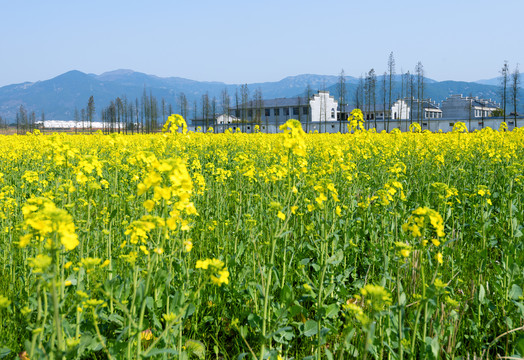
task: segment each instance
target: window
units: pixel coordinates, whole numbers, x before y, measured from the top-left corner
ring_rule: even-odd
[[[453,127],[451,126],[454,126],[454,124],[455,123],[451,122],[450,121],[449,126]]]
[[[427,123],[422,123],[423,126],[427,126]]]
[[[253,110],[249,109],[251,110],[248,110],[248,117],[252,117],[253,115]]]
[[[265,109],[265,116],[268,117],[270,116],[270,109]]]
[[[289,108],[283,108],[284,112],[284,116],[289,116]]]
[[[309,110],[307,106],[305,106],[304,108],[303,106],[302,113],[304,115],[308,115],[309,111]]]
[[[274,114],[275,116],[279,116],[279,108],[274,108]]]
[[[265,129],[265,126],[262,126],[262,129]]]
[[[514,122],[513,121],[509,121],[508,124],[510,125],[514,125]]]
[[[335,117],[335,111],[333,107],[331,110],[331,118],[334,119]]]
[[[331,124],[331,128],[334,128],[336,126],[332,125]]]
[[[293,115],[295,116],[299,115],[299,108],[297,107],[293,107]]]
[[[250,130],[250,126],[248,126],[247,129]]]

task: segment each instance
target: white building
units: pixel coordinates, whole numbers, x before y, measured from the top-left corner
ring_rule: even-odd
[[[306,97],[281,98],[257,101],[250,101],[245,104],[239,104],[238,107],[232,107],[228,110],[239,122],[261,124],[271,124],[275,125],[284,123],[290,119],[296,119],[303,123],[315,122],[336,121],[338,109],[338,102],[330,95],[328,91],[320,91],[309,99]]]
[[[338,103],[333,96],[329,95],[329,91],[320,91],[316,94],[309,100],[310,110],[311,114],[310,119],[311,122],[337,121]]]
[[[238,123],[241,121],[238,118],[230,115],[224,114],[220,114],[216,119],[216,124],[231,124]]]

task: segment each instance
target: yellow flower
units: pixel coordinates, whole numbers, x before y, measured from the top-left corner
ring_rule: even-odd
[[[155,203],[154,201],[149,199],[149,200],[144,201],[143,205],[149,213],[150,212],[151,212],[155,205]]]
[[[168,312],[170,313],[164,314],[162,315],[163,319],[168,323],[174,321],[176,319],[176,315],[174,313]]]
[[[411,251],[407,249],[403,249],[401,250],[400,251],[401,255],[406,258],[409,257]]]
[[[207,259],[205,260],[197,260],[195,268],[198,269],[204,269],[204,270],[208,269],[210,261],[211,260]]]
[[[277,215],[277,217],[284,221],[286,217],[285,214],[280,211],[279,211]]]
[[[217,272],[219,276],[217,277],[213,275],[211,277],[212,282],[216,285],[220,286],[223,284],[229,284],[229,273],[227,270],[227,268],[224,269]]]
[[[443,258],[442,253],[438,252],[435,257],[435,258],[439,264],[443,264]]]
[[[29,244],[32,237],[32,235],[31,234],[27,234],[25,235],[20,237],[19,243],[19,247],[22,248],[24,248]]]
[[[152,329],[147,329],[143,331],[142,331],[140,335],[141,335],[141,340],[144,341],[149,341],[153,339],[153,334],[151,330]]]
[[[307,283],[304,283],[303,285],[304,289],[308,291],[312,291],[312,287]]]
[[[437,239],[433,239],[431,240],[433,244],[434,245],[438,247],[440,245],[440,241]]]
[[[191,251],[193,247],[193,243],[192,243],[191,239],[187,239],[189,240],[185,240],[184,243],[185,252],[189,252]]]
[[[11,301],[6,297],[2,295],[0,295],[0,308],[7,308],[11,303]]]

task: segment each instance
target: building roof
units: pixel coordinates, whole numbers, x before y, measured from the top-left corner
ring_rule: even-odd
[[[357,108],[355,106],[346,104],[346,105],[339,106],[339,111],[345,113],[349,113],[355,109]],[[370,109],[370,111],[383,112],[384,110],[384,105],[382,104],[374,104],[376,105],[371,104]],[[360,109],[365,113],[367,109],[367,105]],[[385,106],[386,112],[390,110],[388,105]]]
[[[472,102],[472,106],[482,107],[495,108],[499,108],[500,104],[497,103],[491,99],[487,100],[488,99],[480,99],[477,97],[465,97],[464,98],[462,94],[455,94],[451,95],[446,99],[443,101],[445,102],[449,99],[457,98],[466,101],[470,101]]]
[[[309,101],[308,101],[307,97],[294,97],[292,98],[280,98],[264,100],[261,101],[261,108],[287,107],[309,105]],[[239,104],[238,107],[239,110],[245,107],[249,109],[258,107],[257,101],[252,100],[244,104]],[[229,110],[236,110],[238,106],[231,106]]]

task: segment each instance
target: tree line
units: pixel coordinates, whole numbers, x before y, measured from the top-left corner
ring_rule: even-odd
[[[223,114],[227,120],[237,122],[243,132],[247,124],[269,125],[267,111],[264,107],[262,90],[258,87],[251,96],[247,83],[235,88],[235,92],[231,97],[226,86],[222,91],[218,100],[216,96],[210,96],[208,92],[201,95],[200,101],[194,99],[191,104],[183,91],[179,93],[172,104],[164,98],[158,99],[144,88],[141,98],[128,99],[126,95],[115,98],[99,112],[103,132],[108,133],[116,132],[129,134],[158,132],[170,114],[177,112],[187,120],[192,120],[200,125],[203,131],[207,131],[216,121],[218,115]],[[424,68],[420,60],[416,65],[413,72],[401,70],[397,77],[395,59],[392,51],[388,56],[387,69],[380,78],[374,68],[360,76],[351,101],[347,89],[345,73],[341,70],[336,87],[340,109],[348,109],[350,101],[354,107],[363,110],[367,117],[366,122],[377,127],[377,114],[381,111],[386,131],[390,131],[390,120],[396,120],[391,108],[397,99],[405,99],[409,110],[409,123],[418,122],[421,126],[424,119],[424,103],[430,101],[425,97],[426,89]],[[518,63],[512,73],[506,60],[500,72],[500,89],[501,109],[498,113],[506,119],[507,110],[510,109],[516,125],[520,85],[520,76]],[[75,131],[93,131],[93,123],[96,117],[95,99],[91,95],[85,108],[74,110]],[[37,120],[35,111],[29,112],[21,105],[16,115],[16,132],[23,133],[41,127],[45,120],[43,111]],[[305,97],[304,106],[313,94],[312,87],[308,84],[303,94],[297,96],[299,105]],[[299,121],[305,120],[306,131],[308,131],[310,117],[308,113],[304,120],[300,110],[297,115]],[[402,118],[404,102],[400,102],[398,118]],[[275,125],[278,125],[279,115],[284,119],[287,115],[275,113]],[[0,116],[0,127],[8,127],[7,121]]]

